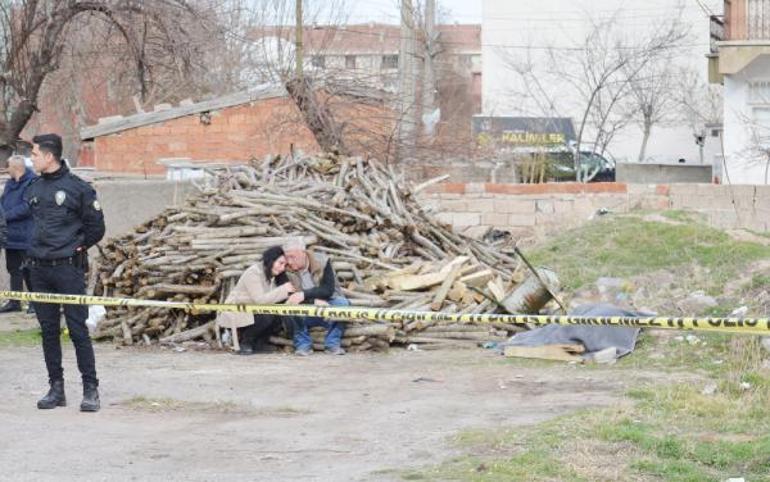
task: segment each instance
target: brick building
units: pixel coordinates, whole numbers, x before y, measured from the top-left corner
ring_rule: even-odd
[[[401,31],[399,26],[380,24],[362,24],[364,25],[321,26],[307,30],[305,34],[307,44],[312,54],[311,65],[319,69],[330,70],[352,78],[368,79],[378,84],[377,86],[395,91],[397,87]],[[470,102],[475,113],[481,111],[481,25],[438,25],[436,69],[439,82],[462,82],[465,89],[458,93]],[[418,44],[422,41],[418,32]]]
[[[86,64],[70,59],[46,81],[38,101],[39,108],[22,134],[24,139],[40,132],[59,132],[65,139],[65,156],[77,165],[93,165],[94,141],[80,147],[81,131],[92,132],[89,127],[102,120],[99,125],[105,127],[113,121],[105,121],[104,117],[120,115],[128,116],[144,108],[133,89],[114,78],[111,53],[105,52],[104,58],[97,56]],[[308,72],[323,71],[331,79],[368,81],[354,84],[394,95],[397,87],[400,28],[395,25],[371,24],[308,27],[305,32]],[[457,146],[471,146],[470,118],[481,109],[481,25],[437,25],[439,52],[437,59],[438,102],[441,109],[441,117],[436,136],[430,147],[430,154],[439,157],[455,151]],[[264,27],[254,31],[254,38],[275,38],[293,49],[293,33],[291,27]],[[140,111],[137,115],[141,120],[145,114]]]
[[[306,127],[301,114],[282,86],[266,85],[254,89],[198,103],[184,102],[177,106],[164,105],[156,106],[155,111],[127,116],[116,116],[100,119],[98,124],[82,129],[80,135],[82,142],[79,165],[93,165],[98,171],[140,175],[165,175],[166,169],[165,162],[182,159],[194,163],[224,163],[241,164],[254,158],[260,159],[269,154],[288,154],[294,149],[309,153],[320,151],[311,131]],[[335,97],[320,92],[318,96],[335,117],[345,120],[341,128],[344,142],[355,154],[383,158],[388,155],[389,141],[393,134],[395,115],[385,107],[382,96]]]
[[[470,126],[472,116],[481,112],[482,102],[482,65],[481,26],[476,24],[443,24],[436,26],[434,69],[437,93],[436,101],[440,111],[440,117],[433,139],[419,142],[418,157],[429,158],[468,154],[473,143]],[[317,78],[330,79],[344,87],[351,85],[362,85],[396,94],[398,90],[399,47],[402,34],[399,25],[370,23],[343,25],[320,25],[305,28],[303,35],[306,71]],[[281,62],[293,67],[294,29],[290,25],[256,28],[252,35],[263,52],[281,52]],[[417,52],[417,98],[421,99],[421,91],[425,42],[424,33],[418,30],[416,34]],[[422,106],[417,105],[419,119],[423,113]]]

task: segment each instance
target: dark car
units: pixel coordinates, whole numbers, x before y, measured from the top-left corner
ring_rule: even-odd
[[[581,170],[587,174],[586,182],[615,182],[615,163],[597,153],[588,151],[582,151],[580,158]],[[559,182],[576,181],[575,164],[575,153],[570,151],[563,151],[561,152],[553,152],[548,154],[549,162],[548,176],[550,180]]]

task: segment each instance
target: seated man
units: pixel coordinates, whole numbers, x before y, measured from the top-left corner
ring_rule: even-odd
[[[279,245],[267,249],[263,254],[262,263],[252,266],[245,271],[227,297],[226,303],[241,304],[274,304],[284,302],[294,290],[293,286],[288,280],[285,273],[286,261],[283,250]],[[268,349],[267,343],[273,327],[279,325],[281,320],[277,316],[234,312],[220,312],[217,318],[217,326],[234,329],[241,328],[242,341],[239,347],[237,341],[238,332],[234,332],[238,354],[249,355]]]
[[[349,306],[349,302],[342,294],[330,259],[319,253],[308,252],[302,238],[293,238],[283,245],[288,269],[287,274],[289,279],[296,290],[287,300],[287,304],[327,304],[334,306]],[[309,332],[309,327],[320,326],[326,328],[327,332],[324,343],[326,353],[337,355],[345,355],[345,350],[340,346],[345,327],[343,322],[329,322],[317,317],[295,317],[294,336],[295,353],[300,356],[306,356],[311,354],[313,349],[312,342]]]

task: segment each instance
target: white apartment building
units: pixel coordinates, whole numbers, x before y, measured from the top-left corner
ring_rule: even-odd
[[[572,117],[578,130],[582,113],[575,86],[566,79],[542,77],[535,87],[522,85],[521,75],[516,72],[531,65],[535,80],[549,62],[550,50],[568,54],[582,48],[594,22],[607,25],[630,46],[636,38],[642,39],[649,36],[663,24],[678,16],[685,28],[690,30],[690,37],[684,44],[683,51],[672,61],[678,66],[689,67],[700,75],[702,84],[707,86],[707,70],[704,65],[704,52],[708,50],[709,26],[709,13],[721,7],[720,0],[701,0],[702,8],[693,0],[647,0],[643,2],[626,0],[483,0],[482,45],[482,59],[484,70],[482,81],[483,115]],[[647,149],[646,162],[675,163],[682,159],[689,163],[700,163],[701,153],[694,134],[711,134],[714,129],[706,130],[704,125],[695,127],[684,122],[671,122],[664,125],[654,125]],[[642,128],[632,122],[616,136],[608,147],[608,154],[622,162],[637,162],[642,140]],[[595,135],[588,123],[583,148],[590,148]],[[526,94],[531,88],[538,91],[540,100]],[[549,98],[554,104],[544,104],[541,98]],[[705,164],[713,161],[704,157]]]
[[[724,84],[724,162],[721,174],[723,181],[735,184],[770,184],[770,0],[725,0],[723,14],[712,19],[712,29],[716,42],[709,56],[709,81]]]

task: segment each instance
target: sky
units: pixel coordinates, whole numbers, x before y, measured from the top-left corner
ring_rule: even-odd
[[[352,0],[350,4],[351,8],[349,22],[354,23],[378,22],[387,23],[399,23],[399,0]],[[440,21],[445,21],[449,23],[481,23],[482,0],[436,0],[440,12],[444,12],[446,16],[440,14]]]

